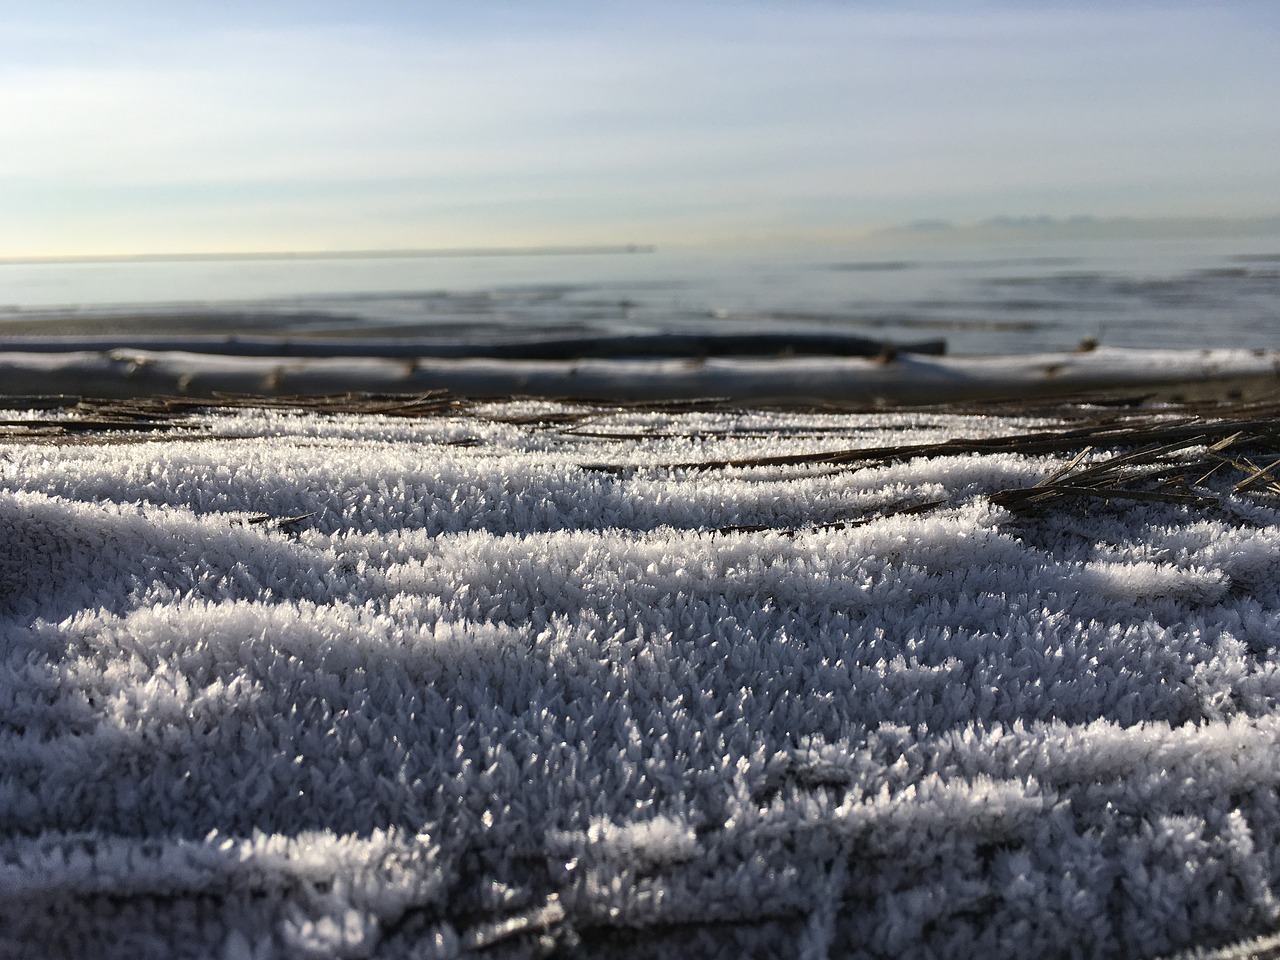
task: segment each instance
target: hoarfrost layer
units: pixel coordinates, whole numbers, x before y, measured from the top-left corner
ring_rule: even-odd
[[[860,468],[794,464],[697,469],[679,464],[1024,430],[1028,423],[935,415],[617,414],[564,422],[558,405],[533,404],[428,421],[250,412],[193,416],[161,442],[0,447],[0,620],[4,657],[0,691],[0,955],[82,956],[365,957],[515,955],[576,945],[588,955],[742,955],[1148,956],[1270,931],[1280,918],[1279,714],[1280,524],[1271,508],[1227,494],[1230,514],[1159,504],[1055,512],[1031,522],[991,505],[986,493],[1037,482],[1065,458],[970,454]],[[946,501],[926,514],[894,514],[903,503]]]

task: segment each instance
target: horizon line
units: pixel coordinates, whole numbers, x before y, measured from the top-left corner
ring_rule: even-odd
[[[404,248],[315,251],[249,251],[110,254],[0,256],[0,265],[42,265],[84,263],[116,263],[297,260],[305,261],[378,259],[417,259],[440,258],[602,255],[646,254],[656,252],[655,244],[632,244],[610,245],[577,245],[510,247]]]

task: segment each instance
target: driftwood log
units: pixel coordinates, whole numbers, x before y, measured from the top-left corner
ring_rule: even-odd
[[[682,333],[509,337],[487,341],[413,337],[291,337],[246,335],[168,336],[155,335],[33,336],[0,337],[0,352],[54,353],[124,349],[164,352],[176,351],[247,357],[438,359],[487,359],[564,361],[585,359],[686,358],[729,356],[798,356],[877,357],[890,352],[938,356],[945,354],[946,340],[894,343],[844,333],[736,333]]]

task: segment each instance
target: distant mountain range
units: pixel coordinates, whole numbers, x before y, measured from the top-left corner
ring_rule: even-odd
[[[1251,218],[1201,217],[1140,218],[1130,217],[1101,217],[1086,215],[1064,217],[1038,216],[1000,216],[973,223],[958,223],[941,219],[920,220],[875,232],[876,239],[927,240],[985,240],[1002,238],[1071,239],[1105,239],[1280,235],[1280,215]]]

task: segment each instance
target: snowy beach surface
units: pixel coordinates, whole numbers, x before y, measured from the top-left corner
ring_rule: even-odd
[[[255,345],[229,337],[219,348],[200,338],[187,350],[77,348],[77,338],[65,338],[59,349],[51,351],[46,343],[34,350],[0,339],[0,394],[19,395],[58,393],[95,397],[261,395],[284,396],[361,392],[418,393],[439,390],[470,396],[594,397],[627,400],[660,400],[722,397],[754,402],[762,398],[817,399],[842,402],[937,403],[990,398],[1074,396],[1094,391],[1176,399],[1268,396],[1280,388],[1280,350],[1098,348],[1081,351],[1014,355],[949,357],[891,352],[879,357],[815,355],[654,357],[646,355],[568,360],[404,355],[404,345],[391,341],[352,340],[351,346],[375,351],[380,346],[400,349],[400,355],[306,356],[307,341],[277,341],[284,356],[237,356],[232,350]],[[543,341],[526,341],[530,357]]]
[[[1273,407],[1203,413],[1077,407],[975,415],[928,411],[870,414],[697,405],[646,408],[525,401],[479,405],[430,398],[362,409],[167,405],[6,410],[0,437],[0,957],[251,958],[521,956],[1153,957],[1270,935],[1280,926],[1280,499],[1265,467],[1280,455]]]

